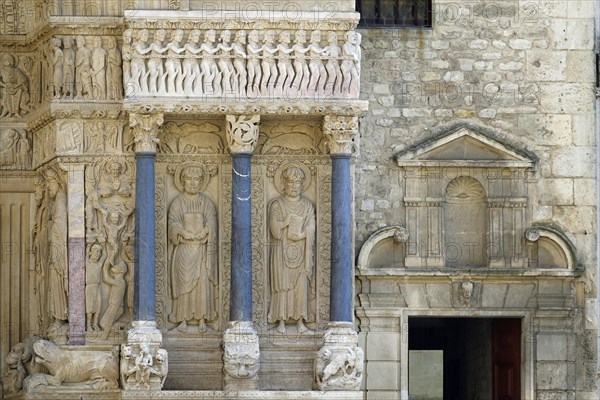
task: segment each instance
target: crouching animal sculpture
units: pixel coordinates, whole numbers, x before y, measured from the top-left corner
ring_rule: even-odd
[[[118,364],[118,358],[111,352],[84,350],[73,351],[61,348],[48,340],[38,340],[33,345],[36,363],[43,365],[48,370],[49,374],[37,373],[25,379],[24,385],[27,392],[41,391],[48,386],[67,386],[71,388],[96,389],[114,389],[118,388],[119,369]]]

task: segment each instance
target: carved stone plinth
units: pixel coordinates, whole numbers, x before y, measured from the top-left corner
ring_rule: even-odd
[[[162,334],[156,327],[156,322],[152,321],[134,321],[131,328],[128,332],[127,343],[122,345],[121,350],[120,375],[122,385],[125,390],[161,390],[168,372],[168,355],[166,350],[160,348],[162,341]]]
[[[247,321],[237,321],[233,322],[229,322],[228,328],[225,332],[224,337],[224,354],[223,359],[224,363],[225,391],[236,390],[258,390],[258,378],[257,373],[260,366],[259,337],[251,322]]]
[[[359,390],[362,380],[364,355],[363,351],[358,345],[358,336],[356,332],[353,328],[353,324],[348,322],[331,322],[328,326],[324,334],[324,345],[317,353],[317,357],[315,363],[315,384],[317,389],[325,391],[355,390]]]

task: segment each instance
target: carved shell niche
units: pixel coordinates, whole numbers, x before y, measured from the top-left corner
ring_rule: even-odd
[[[485,190],[479,181],[471,177],[465,176],[461,176],[451,180],[446,189],[447,201],[476,202],[480,202],[486,197]]]

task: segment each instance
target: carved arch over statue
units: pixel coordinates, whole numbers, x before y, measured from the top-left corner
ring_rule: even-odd
[[[535,224],[524,231],[529,249],[528,254],[529,267],[541,269],[562,269],[573,270],[577,267],[575,255],[574,246],[571,242],[561,230],[549,225]]]
[[[450,267],[461,268],[486,267],[502,269],[528,267],[527,249],[523,235],[530,213],[528,182],[535,173],[536,156],[502,140],[499,134],[480,127],[467,124],[460,124],[444,130],[438,134],[395,155],[397,165],[404,170],[405,195],[404,199],[406,226],[411,235],[406,247],[405,268],[435,268]],[[484,234],[477,237],[477,229]]]

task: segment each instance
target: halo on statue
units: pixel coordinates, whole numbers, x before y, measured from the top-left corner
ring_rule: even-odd
[[[309,168],[305,165],[297,162],[290,162],[285,164],[284,164],[277,169],[274,176],[274,184],[276,188],[281,195],[285,195],[285,190],[282,175],[285,170],[291,167],[297,167],[301,169],[304,173],[304,178],[302,188],[302,194],[310,187],[311,181],[311,172]]]
[[[185,169],[190,167],[199,168],[202,172],[202,179],[199,188],[199,192],[204,192],[208,184],[210,177],[208,172],[204,164],[197,162],[184,162],[177,167],[174,174],[174,183],[177,189],[181,192],[185,192],[184,186],[182,180],[182,174]]]

